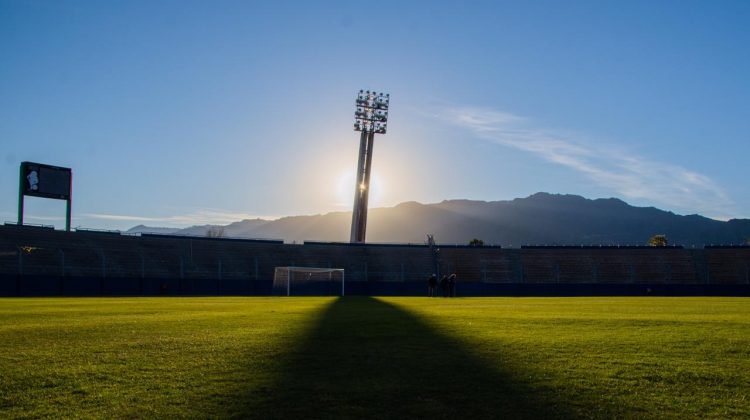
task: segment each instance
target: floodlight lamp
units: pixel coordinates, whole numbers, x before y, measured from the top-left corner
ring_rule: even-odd
[[[366,91],[360,90],[356,98],[355,119],[354,129],[359,131],[385,133],[385,123],[388,117],[389,94],[373,91]],[[383,123],[382,126],[377,124]]]
[[[375,115],[378,120],[383,121],[387,120],[387,118],[388,114],[386,110],[381,109],[377,109],[376,111],[375,109]]]

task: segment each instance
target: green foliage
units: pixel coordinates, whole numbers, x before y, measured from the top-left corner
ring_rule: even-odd
[[[168,298],[0,299],[0,418],[79,417],[96,418],[174,417],[305,418],[750,418],[750,306],[745,298],[477,298],[446,299],[412,298],[252,298]]]
[[[473,238],[469,243],[468,245],[471,246],[484,246],[484,241],[480,239],[476,238]]]
[[[648,244],[650,246],[660,247],[663,246],[668,246],[668,239],[666,235],[662,234],[658,234],[653,236],[649,239]]]

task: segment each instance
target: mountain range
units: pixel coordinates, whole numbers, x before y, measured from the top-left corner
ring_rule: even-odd
[[[436,242],[446,244],[465,244],[476,237],[485,243],[513,247],[528,244],[569,245],[636,245],[645,244],[654,234],[666,234],[671,244],[681,244],[689,247],[707,244],[744,244],[750,237],[750,219],[715,220],[698,215],[681,215],[651,207],[635,207],[617,198],[589,199],[575,195],[539,193],[527,197],[504,201],[447,200],[439,203],[427,204],[407,202],[391,207],[370,209],[368,216],[367,242],[408,243],[425,243],[427,233],[434,234]],[[225,226],[207,225],[178,229],[151,227],[140,225],[130,229],[128,233],[145,232],[201,236],[206,236],[209,229],[228,237],[283,239],[287,242],[320,241],[348,241],[351,219],[351,212],[332,212],[328,214],[284,217],[274,220],[255,219],[236,222]]]

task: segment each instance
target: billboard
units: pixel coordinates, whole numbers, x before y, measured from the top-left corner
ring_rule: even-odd
[[[72,172],[70,168],[59,167],[50,165],[28,162],[21,162],[21,193],[24,195],[65,200],[69,200],[71,196]]]

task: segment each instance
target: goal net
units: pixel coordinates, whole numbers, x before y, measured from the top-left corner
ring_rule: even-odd
[[[344,269],[330,268],[302,267],[276,267],[273,282],[273,294],[283,296],[327,296],[338,295],[343,296],[345,293],[345,278]]]

